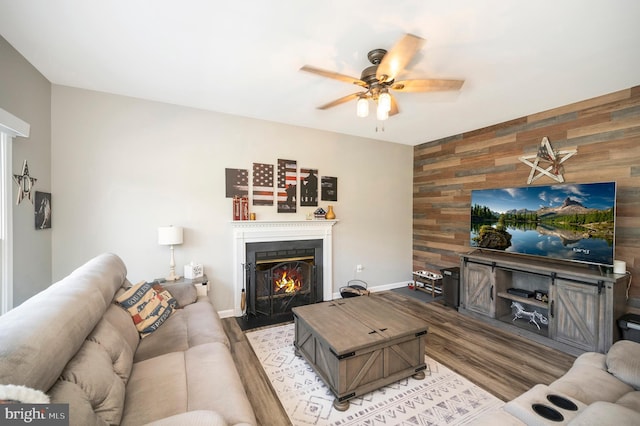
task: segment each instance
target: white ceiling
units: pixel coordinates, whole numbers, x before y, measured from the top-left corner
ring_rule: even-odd
[[[0,34],[52,83],[153,100],[294,125],[412,145],[450,136],[640,84],[640,0],[541,0],[533,1],[499,0],[399,0],[391,1],[369,0],[235,0],[0,0]],[[356,86],[298,71],[304,63],[356,77],[369,64],[365,54],[375,48],[389,49],[405,33],[413,33],[428,40],[401,78],[450,78],[467,80],[459,93],[397,93],[400,113],[384,123],[385,131],[376,131],[375,113],[364,119],[355,117],[355,101],[322,112],[315,107],[359,90]]]

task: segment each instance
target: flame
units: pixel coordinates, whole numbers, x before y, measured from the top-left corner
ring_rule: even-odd
[[[300,289],[301,285],[299,281],[291,279],[292,278],[287,278],[287,272],[285,271],[282,276],[282,278],[274,281],[277,290],[284,290],[285,293],[293,293]]]

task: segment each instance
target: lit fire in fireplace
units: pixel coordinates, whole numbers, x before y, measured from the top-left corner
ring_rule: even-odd
[[[301,283],[299,279],[292,279],[291,277],[287,277],[287,273],[288,272],[284,271],[281,278],[274,281],[277,292],[292,293],[298,291],[301,287]]]

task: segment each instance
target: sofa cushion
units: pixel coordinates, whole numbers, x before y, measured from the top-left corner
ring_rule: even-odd
[[[96,342],[86,341],[77,353],[69,362],[60,377],[59,381],[66,382],[66,386],[54,387],[51,392],[53,402],[61,401],[70,403],[70,417],[72,412],[81,412],[93,418],[97,417],[101,419],[107,424],[116,424],[120,423],[125,396],[125,385],[123,379],[115,372],[111,357],[103,346]],[[69,399],[65,399],[71,395],[75,396]],[[83,421],[85,417],[80,417]]]
[[[102,320],[109,322],[121,335],[125,342],[130,348],[132,353],[135,353],[140,341],[140,336],[127,311],[124,310],[115,304],[111,304],[105,313]]]
[[[162,419],[149,423],[143,426],[181,426],[185,425],[192,426],[227,426],[228,424],[222,416],[215,412],[204,410],[197,410],[184,413]]]
[[[608,371],[620,380],[640,391],[640,344],[629,340],[620,340],[613,345],[607,353],[606,360]]]
[[[176,351],[184,351],[191,347],[206,343],[219,342],[229,347],[229,343],[218,315],[208,298],[200,297],[197,302],[176,311],[158,330],[141,341],[134,357],[134,362],[139,362],[157,356]]]
[[[138,331],[143,338],[155,331],[171,316],[177,306],[177,302],[169,292],[157,283],[140,282],[132,287],[123,294],[116,298],[116,302],[122,307],[129,312]]]
[[[580,356],[567,373],[549,385],[550,388],[556,391],[588,404],[601,400],[611,402],[615,402],[623,395],[633,390],[633,388],[619,380],[602,368],[594,367],[592,363],[579,362]],[[593,385],[597,382],[597,386]]]
[[[138,426],[167,417],[172,416],[188,411],[188,402],[187,381],[185,370],[184,352],[174,352],[159,356],[134,364],[126,390],[126,397],[121,426]],[[208,375],[204,371],[203,376]]]
[[[151,358],[134,364],[129,382],[127,385],[125,407],[122,420],[122,426],[145,424],[188,411],[207,410],[217,412],[230,424],[246,423],[256,424],[252,408],[247,398],[229,350],[224,344],[216,342],[192,347],[183,352],[175,352]]]
[[[133,362],[133,350],[136,350],[127,341],[123,332],[113,325],[108,316],[105,316],[88,337],[87,340],[97,343],[103,348],[110,358],[113,368],[113,370],[124,383],[128,381]],[[120,311],[123,315],[128,316],[123,310],[112,304],[106,312],[115,312]],[[131,319],[127,318],[130,325],[131,325]]]
[[[640,417],[640,391],[633,391],[635,392],[630,392],[626,394],[616,401],[616,404],[620,405],[638,412]]]
[[[189,398],[189,410],[212,410],[218,412],[230,424],[236,425],[241,424],[256,425],[256,420],[230,351],[224,344],[216,342],[191,347],[185,354],[185,364]]]

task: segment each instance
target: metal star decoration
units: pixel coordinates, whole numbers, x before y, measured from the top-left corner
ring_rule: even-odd
[[[18,186],[18,194],[16,203],[18,206],[25,197],[33,203],[31,191],[37,179],[29,176],[29,171],[27,161],[26,159],[23,164],[22,175],[13,174],[13,178]]]
[[[520,156],[518,159],[532,168],[526,184],[530,184],[543,176],[547,176],[561,183],[565,181],[563,176],[564,168],[563,163],[568,159],[577,153],[577,150],[565,150],[557,151],[553,149],[547,137],[544,137],[536,155]],[[529,160],[534,160],[533,162]]]

